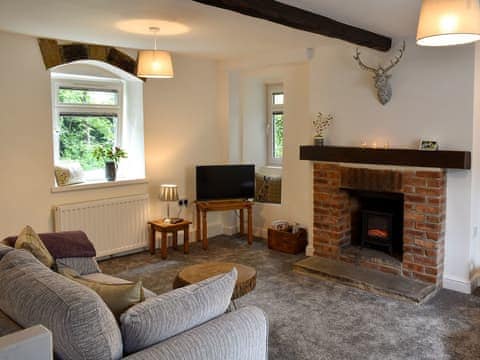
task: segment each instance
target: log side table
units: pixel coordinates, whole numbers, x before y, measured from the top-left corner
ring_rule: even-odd
[[[174,224],[166,223],[162,220],[157,220],[148,222],[150,229],[150,235],[149,246],[151,255],[155,254],[156,242],[156,233],[157,231],[161,233],[161,258],[166,260],[167,256],[167,241],[168,233],[172,233],[173,243],[173,248],[177,250],[178,244],[177,245],[178,237],[178,231],[184,231],[184,253],[187,254],[189,253],[189,226],[192,222],[187,220],[183,220],[182,222]]]
[[[233,309],[236,309],[235,300],[255,289],[256,285],[256,272],[255,268],[237,263],[217,262],[208,262],[204,263],[188,266],[179,272],[176,277],[173,284],[173,288],[178,288],[193,284],[214,276],[230,272],[235,267],[238,273],[237,281],[231,298],[233,307]]]

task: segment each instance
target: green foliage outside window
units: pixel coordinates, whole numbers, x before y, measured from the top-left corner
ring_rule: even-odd
[[[284,133],[284,128],[283,113],[279,112],[273,113],[273,131],[274,141],[273,148],[274,146],[273,153],[273,157],[280,160],[283,156]]]
[[[99,146],[112,147],[115,141],[116,117],[112,116],[69,115],[67,114],[60,116],[60,160],[74,160],[79,161],[85,171],[104,167],[104,162],[95,158],[93,154],[94,149]]]
[[[95,158],[93,152],[99,146],[110,148],[114,146],[116,137],[117,119],[116,115],[109,114],[67,113],[61,113],[59,116],[59,150],[60,160],[74,160],[79,162],[82,166],[84,170],[90,170],[104,168],[104,163],[102,160]],[[118,93],[109,91],[81,89],[61,88],[58,91],[58,102],[61,104],[72,104],[81,107],[93,104],[98,105],[116,105]]]

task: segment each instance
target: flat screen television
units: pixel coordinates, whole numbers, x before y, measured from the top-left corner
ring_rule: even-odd
[[[208,166],[196,166],[196,197],[197,201],[219,200],[230,199],[250,199],[255,197],[255,165],[210,165]]]

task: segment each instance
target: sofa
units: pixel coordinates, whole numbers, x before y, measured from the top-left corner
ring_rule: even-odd
[[[245,307],[233,312],[226,312],[237,276],[235,269],[230,273],[211,278],[196,284],[159,295],[145,289],[145,301],[131,307],[119,318],[115,318],[109,308],[93,290],[60,274],[44,265],[28,252],[0,244],[0,281],[2,288],[0,295],[0,337],[16,331],[40,325],[51,331],[55,358],[63,360],[92,359],[98,360],[107,359],[153,360],[160,359],[264,360],[268,358],[268,323],[263,311],[253,306]],[[94,257],[63,259],[56,259],[59,267],[65,266],[72,267],[83,277],[111,283],[127,283],[123,280],[101,273]]]

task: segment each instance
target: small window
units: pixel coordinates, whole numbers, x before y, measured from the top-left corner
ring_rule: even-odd
[[[86,182],[104,179],[104,163],[93,158],[93,151],[97,146],[102,145],[110,147],[117,146],[121,147],[121,131],[123,85],[122,80],[89,77],[84,79],[77,76],[70,78],[66,75],[52,77],[54,104],[53,114],[54,118],[54,156],[55,164],[62,164],[62,162],[75,161],[81,164]]]
[[[104,90],[88,89],[74,88],[60,87],[58,91],[58,104],[68,104],[91,105],[118,105],[118,91],[114,90]]]
[[[284,96],[283,92],[281,93],[273,93],[272,96],[272,100],[274,105],[283,105],[284,103]]]
[[[282,85],[268,85],[267,90],[268,94],[267,99],[269,99],[267,106],[268,115],[267,116],[268,121],[267,124],[267,147],[268,165],[278,166],[282,164],[284,141],[284,94]]]

